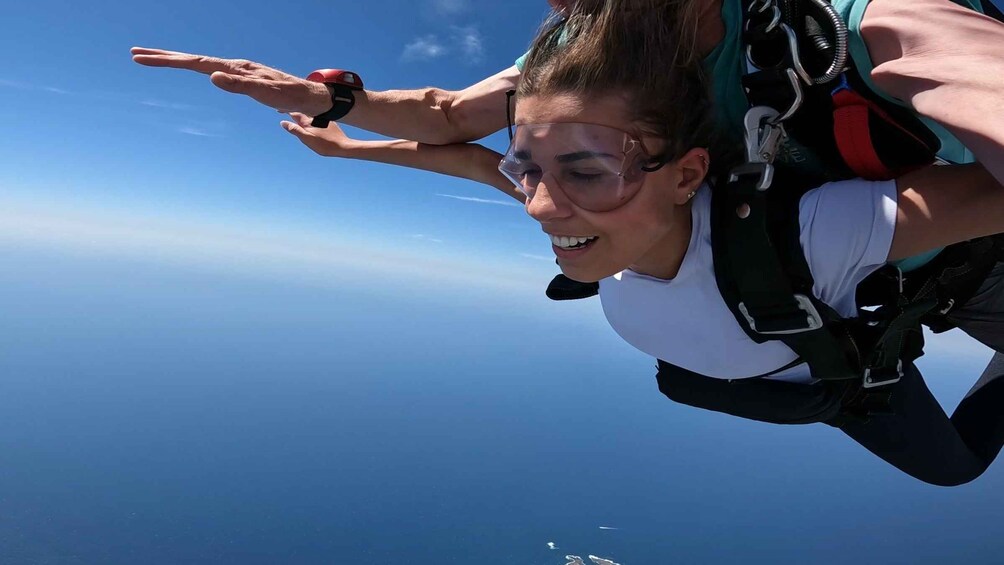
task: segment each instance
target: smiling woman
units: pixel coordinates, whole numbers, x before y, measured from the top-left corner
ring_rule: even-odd
[[[950,422],[912,365],[922,346],[918,317],[939,303],[919,294],[907,309],[897,302],[875,315],[859,308],[858,287],[880,276],[886,263],[935,248],[1004,231],[1004,191],[980,165],[920,169],[890,181],[847,180],[814,187],[779,167],[770,194],[788,195],[774,207],[785,212],[787,227],[766,226],[798,270],[787,294],[776,300],[761,282],[772,278],[760,259],[742,259],[751,242],[741,237],[722,245],[725,216],[751,217],[749,204],[729,203],[738,189],[725,183],[739,153],[717,131],[712,100],[689,20],[679,18],[679,4],[657,0],[608,0],[601,5],[575,8],[535,38],[515,92],[514,130],[499,169],[526,199],[526,211],[549,236],[562,273],[570,279],[596,285],[608,323],[628,344],[660,360],[659,388],[674,400],[750,418],[782,423],[825,422],[838,427],[867,448],[908,473],[934,484],[959,484],[979,476],[994,459],[1004,437],[997,406],[1004,401],[1003,373],[992,366]],[[953,311],[954,321],[993,348],[1004,349],[1000,323],[987,332],[987,317],[1001,317],[1000,265],[974,300]],[[317,137],[300,116],[285,127],[306,141]],[[755,286],[755,293],[736,299],[736,276]],[[436,150],[476,151],[475,146],[453,146]],[[460,169],[474,161],[461,158],[449,167]],[[740,268],[723,275],[737,256]],[[882,410],[896,410],[896,416],[879,415]]]
[[[551,237],[562,273],[574,280],[596,284],[608,322],[625,341],[660,360],[660,387],[673,399],[689,398],[701,379],[757,379],[768,388],[726,387],[783,412],[794,386],[807,386],[797,417],[772,414],[756,418],[785,423],[823,421],[844,427],[848,434],[894,464],[932,483],[955,484],[978,476],[1000,449],[1001,432],[973,433],[972,427],[953,427],[930,396],[912,367],[903,368],[902,359],[912,360],[909,334],[858,309],[857,287],[889,261],[926,250],[1004,231],[1004,192],[981,166],[925,168],[892,181],[845,180],[801,192],[788,175],[779,174],[770,191],[790,194],[791,229],[774,227],[774,244],[785,250],[787,232],[804,263],[802,293],[794,319],[808,315],[809,327],[795,330],[774,327],[788,323],[740,303],[736,312],[727,295],[734,283],[722,275],[728,255],[742,253],[741,248],[719,250],[725,215],[750,217],[749,204],[722,211],[738,172],[727,185],[709,178],[709,162],[731,165],[727,150],[715,142],[710,97],[696,58],[681,47],[670,9],[651,8],[641,17],[614,0],[596,14],[573,14],[563,26],[544,31],[533,43],[516,96],[515,131],[500,168],[527,196],[526,210]],[[834,322],[851,326],[868,319],[888,335],[903,335],[892,360],[899,363],[894,405],[913,417],[912,423],[886,419],[862,429],[846,419],[850,413],[868,418],[873,394],[836,376],[847,361],[837,347],[820,352],[776,335],[828,335]],[[920,433],[934,450],[891,449],[905,435],[904,429]],[[933,462],[953,451],[967,454],[956,457],[949,473]],[[851,365],[872,367],[874,353],[864,350]],[[966,447],[977,436],[984,441],[977,458]],[[886,347],[885,336],[870,342],[878,353]],[[718,410],[752,417],[749,412],[719,405]],[[822,401],[822,413],[805,416]],[[770,272],[737,275],[770,278]],[[688,383],[687,395],[676,392],[681,383]],[[857,347],[868,347],[868,339],[855,339]],[[820,392],[837,395],[827,402]]]
[[[943,485],[974,479],[994,459],[1004,437],[1004,425],[978,417],[949,422],[912,366],[922,349],[920,318],[934,312],[998,350],[1004,349],[1002,275],[996,240],[980,239],[1004,231],[1004,191],[981,166],[929,167],[881,180],[847,179],[849,168],[806,172],[794,162],[772,167],[789,114],[798,110],[796,102],[783,114],[762,100],[746,114],[746,166],[738,168],[737,149],[718,133],[716,108],[708,75],[721,62],[734,80],[744,51],[736,42],[756,14],[777,14],[762,33],[778,29],[781,8],[769,0],[759,0],[742,15],[734,2],[610,0],[567,4],[536,37],[520,68],[510,145],[496,173],[483,167],[498,156],[476,145],[427,146],[411,141],[356,142],[336,128],[312,128],[310,116],[295,113],[283,126],[317,153],[419,167],[488,183],[525,202],[527,212],[548,236],[564,276],[597,288],[608,323],[627,343],[659,360],[661,391],[677,400],[751,418],[784,423],[825,422],[837,426],[876,453],[919,478]],[[927,274],[911,274],[911,281],[932,281],[916,289],[904,284],[902,272],[885,264],[936,248],[978,239],[984,246],[965,256],[983,261],[976,270],[947,251]],[[999,404],[1003,379],[980,379],[961,415]],[[795,85],[815,82],[805,69],[783,57],[779,75]],[[942,273],[978,273],[972,289],[948,288]],[[953,449],[963,454],[945,475],[932,463]],[[717,407],[695,402],[686,393],[707,386]],[[860,295],[868,280],[881,285],[881,297]],[[882,418],[878,412],[891,406],[913,419]],[[902,457],[904,436],[916,447],[937,446]],[[735,407],[748,400],[764,410],[753,416]],[[826,4],[826,21],[842,31],[840,17]],[[797,37],[783,42],[797,64]],[[491,100],[511,106],[495,89],[513,76],[494,85]],[[822,178],[846,179],[822,185]],[[931,163],[931,152],[917,163]]]
[[[558,242],[553,247],[563,272],[576,281],[597,281],[622,271],[626,265],[665,278],[672,278],[680,265],[662,260],[674,250],[680,258],[688,240],[684,226],[690,221],[685,205],[697,191],[708,169],[707,149],[694,148],[668,166],[664,140],[651,136],[635,137],[624,129],[638,129],[630,120],[623,98],[612,96],[584,99],[566,94],[551,97],[529,96],[518,103],[516,135],[499,168],[510,175],[527,196],[527,213],[541,223],[542,229]],[[643,186],[657,184],[666,190],[642,190]]]

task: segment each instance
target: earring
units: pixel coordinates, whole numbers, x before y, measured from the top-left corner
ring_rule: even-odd
[[[687,199],[688,201],[694,197],[696,193],[696,191],[692,191],[687,195]]]

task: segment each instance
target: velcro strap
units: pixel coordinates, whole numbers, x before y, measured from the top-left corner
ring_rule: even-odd
[[[325,83],[332,90],[332,108],[325,112],[314,117],[311,123],[312,127],[325,128],[333,121],[337,121],[345,116],[353,108],[355,100],[354,93],[356,89],[337,83]]]

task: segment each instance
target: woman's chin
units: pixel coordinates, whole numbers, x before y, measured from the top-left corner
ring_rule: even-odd
[[[606,278],[615,275],[617,271],[605,272],[610,269],[603,269],[591,268],[580,265],[571,265],[559,258],[557,261],[559,267],[564,275],[568,278],[581,283],[594,283]]]

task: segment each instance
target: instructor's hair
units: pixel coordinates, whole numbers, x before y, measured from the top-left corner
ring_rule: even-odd
[[[665,160],[674,160],[693,147],[706,147],[712,155],[712,163],[722,167],[732,155],[724,139],[718,135],[710,90],[696,45],[699,17],[708,0],[579,0],[564,19],[552,14],[532,43],[516,93],[517,98],[566,94],[589,96],[616,95],[623,96],[642,132],[666,140]]]

